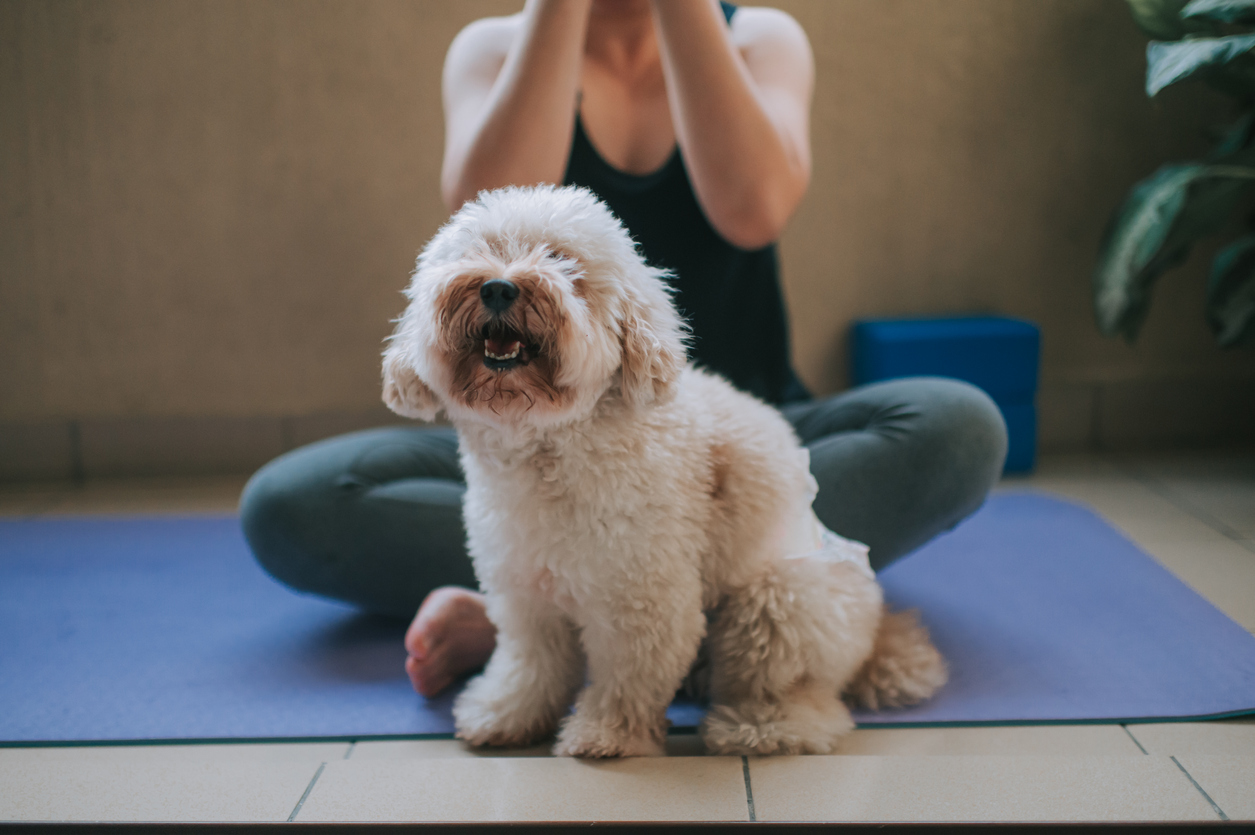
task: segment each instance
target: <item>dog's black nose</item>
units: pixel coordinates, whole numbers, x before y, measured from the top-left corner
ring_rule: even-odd
[[[519,295],[519,287],[506,279],[492,279],[482,284],[480,290],[480,296],[485,306],[495,313],[501,314],[508,309]]]

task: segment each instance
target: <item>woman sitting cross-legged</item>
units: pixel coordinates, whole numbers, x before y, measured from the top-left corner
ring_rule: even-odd
[[[594,190],[626,225],[650,263],[674,272],[676,304],[693,329],[692,359],[781,410],[810,452],[811,467],[820,487],[813,509],[828,528],[869,545],[872,566],[879,569],[964,519],[979,507],[1000,474],[1006,450],[1006,430],[995,404],[977,388],[952,380],[917,378],[865,386],[825,399],[812,399],[793,371],[775,244],[808,187],[811,163],[808,134],[813,68],[807,36],[790,16],[769,8],[738,8],[708,0],[530,0],[519,15],[475,21],[454,40],[445,62],[446,145],[442,181],[445,202],[454,210],[485,188],[544,183],[574,183]],[[413,621],[405,638],[408,671],[416,690],[430,697],[486,662],[496,633],[486,614],[466,549],[461,507],[464,484],[452,428],[420,426],[367,430],[294,450],[263,467],[247,485],[240,504],[244,530],[258,560],[272,575],[293,587]]]

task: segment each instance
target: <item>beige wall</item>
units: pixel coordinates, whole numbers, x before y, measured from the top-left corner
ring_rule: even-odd
[[[291,444],[378,419],[378,354],[415,254],[446,215],[436,194],[442,135],[438,72],[455,31],[472,18],[516,9],[518,3],[394,0],[6,1],[0,9],[0,476],[246,467]],[[1137,347],[1098,337],[1089,311],[1088,276],[1104,221],[1130,184],[1164,160],[1200,154],[1202,128],[1224,115],[1224,102],[1193,89],[1172,91],[1149,103],[1141,92],[1144,41],[1118,0],[795,0],[783,4],[810,33],[817,60],[814,182],[781,247],[799,372],[820,393],[844,386],[847,324],[854,316],[992,310],[1032,318],[1044,328],[1042,435],[1052,445],[1168,443],[1236,437],[1255,425],[1255,351],[1220,352],[1202,322],[1201,264],[1167,277]]]

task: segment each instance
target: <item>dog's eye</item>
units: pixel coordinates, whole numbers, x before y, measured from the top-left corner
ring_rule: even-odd
[[[570,279],[577,280],[584,272],[583,266],[578,259],[566,251],[559,249],[549,251],[546,255],[548,261]]]

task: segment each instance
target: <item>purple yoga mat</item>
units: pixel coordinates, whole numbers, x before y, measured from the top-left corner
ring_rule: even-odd
[[[1035,493],[1006,493],[993,496],[978,514],[878,575],[891,607],[918,609],[935,642],[950,662],[950,681],[932,700],[910,708],[876,713],[856,712],[856,721],[866,725],[1147,721],[1225,716],[1255,711],[1255,637],[1205,600],[1094,513],[1081,505]]]
[[[371,738],[451,733],[450,695],[427,701],[412,692],[402,669],[404,623],[365,616],[339,605],[294,594],[268,578],[252,561],[233,517],[0,520],[0,743],[142,740]],[[862,725],[1147,721],[1255,712],[1255,638],[1194,593],[1088,510],[1050,497],[1026,493],[996,495],[973,518],[881,573],[881,579],[894,606],[918,608],[952,667],[951,682],[933,700],[916,708],[857,715]],[[701,707],[677,702],[669,715],[679,727],[695,725]]]

